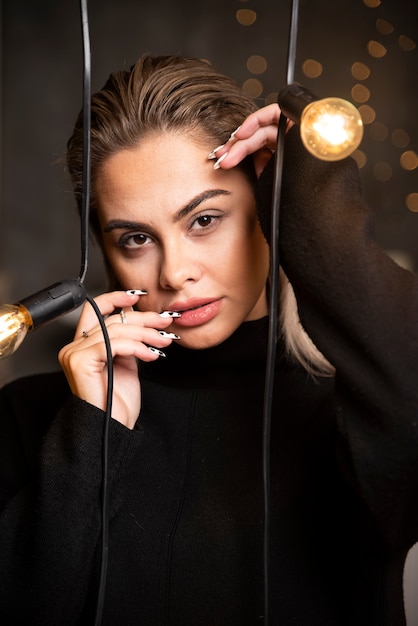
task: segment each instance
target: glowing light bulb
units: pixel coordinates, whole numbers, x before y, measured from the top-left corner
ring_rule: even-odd
[[[73,310],[82,304],[87,296],[84,286],[77,280],[64,280],[32,295],[13,305],[6,304],[0,305],[0,359],[6,358],[14,353],[22,343],[27,333]]]
[[[345,100],[333,97],[319,100],[308,105],[303,111],[300,124],[301,138],[306,148],[315,156],[321,159],[331,161],[346,158],[360,145],[363,135],[363,125],[360,114],[354,105]]]
[[[319,99],[306,89],[298,85],[289,85],[282,90],[279,95],[279,104],[285,116],[300,124],[300,132],[302,141],[309,152],[319,159],[330,161],[342,159],[348,156],[358,148],[363,136],[363,123],[358,109],[352,104],[344,99],[332,97]]]
[[[22,343],[28,331],[32,328],[33,324],[30,314],[24,306],[20,305],[11,305],[5,304],[0,306],[0,359],[7,357],[14,353]]]

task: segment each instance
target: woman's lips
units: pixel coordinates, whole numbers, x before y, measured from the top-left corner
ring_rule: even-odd
[[[213,319],[220,310],[222,299],[193,299],[183,303],[177,302],[170,305],[170,310],[179,312],[181,313],[181,317],[175,319],[176,326],[191,327],[201,325],[206,323]]]

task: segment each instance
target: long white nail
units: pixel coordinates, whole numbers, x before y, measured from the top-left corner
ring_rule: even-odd
[[[158,331],[160,335],[166,338],[175,339],[180,339],[180,336],[179,336],[174,333],[168,333],[164,331],[160,330]]]
[[[181,315],[181,313],[174,311],[165,311],[161,313],[160,312],[160,317],[165,318],[171,318],[180,317]]]
[[[225,144],[223,144],[217,147],[209,153],[208,158],[209,159],[216,159],[216,152],[223,147],[224,147]]]
[[[241,127],[241,125],[237,127],[235,131],[232,132],[230,136],[228,141],[230,141],[234,139],[236,134],[239,130]]]
[[[162,351],[156,348],[151,346],[147,346],[148,350],[153,353],[156,354],[161,357],[166,357],[166,354]]]
[[[147,295],[148,292],[143,290],[137,290],[133,289],[131,290],[127,290],[126,293],[128,295],[134,296],[141,295]]]
[[[228,154],[228,152],[226,152],[215,162],[214,166],[213,166],[215,170],[219,169],[220,168],[220,164],[225,158]]]

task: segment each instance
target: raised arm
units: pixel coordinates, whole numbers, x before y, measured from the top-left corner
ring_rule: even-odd
[[[347,461],[351,467],[360,490],[377,520],[382,534],[390,545],[407,546],[417,540],[418,510],[416,495],[418,488],[418,323],[418,277],[399,267],[375,242],[373,230],[373,218],[362,196],[358,170],[352,158],[330,164],[313,158],[304,148],[295,128],[287,132],[280,223],[280,253],[281,263],[294,289],[302,325],[319,349],[336,368],[339,426],[344,442]],[[273,150],[279,112],[275,104],[247,118],[230,142],[216,152],[218,158],[228,153],[217,166],[229,168],[256,149],[256,169],[260,170],[266,155],[265,148]],[[267,237],[271,202],[273,169],[271,160],[259,180],[259,208]]]

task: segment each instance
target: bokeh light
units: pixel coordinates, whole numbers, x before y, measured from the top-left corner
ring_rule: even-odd
[[[360,84],[357,84],[352,87],[351,91],[351,95],[354,101],[361,103],[366,103],[369,99],[371,94],[369,89],[364,85]]]
[[[391,165],[385,161],[380,161],[374,165],[373,170],[375,178],[381,182],[386,182],[391,179],[393,170]]]
[[[258,79],[250,78],[245,81],[242,86],[244,91],[252,98],[257,98],[262,95],[263,89],[263,84]]]
[[[380,18],[376,20],[376,28],[378,32],[384,35],[388,35],[392,33],[394,30],[394,28],[391,23],[383,19]]]
[[[365,80],[370,77],[371,72],[370,68],[366,65],[364,63],[356,61],[351,67],[351,72],[353,76],[356,80]]]
[[[387,53],[387,51],[386,47],[382,44],[374,40],[370,40],[367,44],[367,50],[370,55],[371,56],[375,58],[380,58],[384,57]]]
[[[238,23],[244,26],[249,26],[255,23],[255,22],[257,18],[257,14],[254,10],[248,9],[238,9],[236,13],[236,18],[238,22]]]
[[[267,68],[267,63],[266,59],[262,56],[258,55],[253,55],[248,58],[247,63],[247,69],[253,74],[261,74],[265,72]]]
[[[418,193],[414,192],[407,195],[405,203],[409,211],[416,212],[418,213]]]
[[[321,63],[313,59],[306,59],[302,65],[302,70],[304,75],[310,78],[317,78],[321,75],[323,71],[323,67]]]
[[[357,149],[352,155],[353,159],[356,161],[357,165],[360,169],[366,166],[367,160],[366,154],[361,150]]]
[[[418,168],[418,156],[415,151],[409,150],[402,153],[400,159],[400,163],[402,168],[408,171],[412,171]]]
[[[370,124],[374,122],[376,117],[376,113],[374,109],[370,106],[366,104],[359,106],[359,109],[363,122],[365,125]]]
[[[399,46],[402,50],[409,52],[415,49],[416,45],[415,41],[411,39],[411,38],[404,35],[401,35],[398,40]]]

